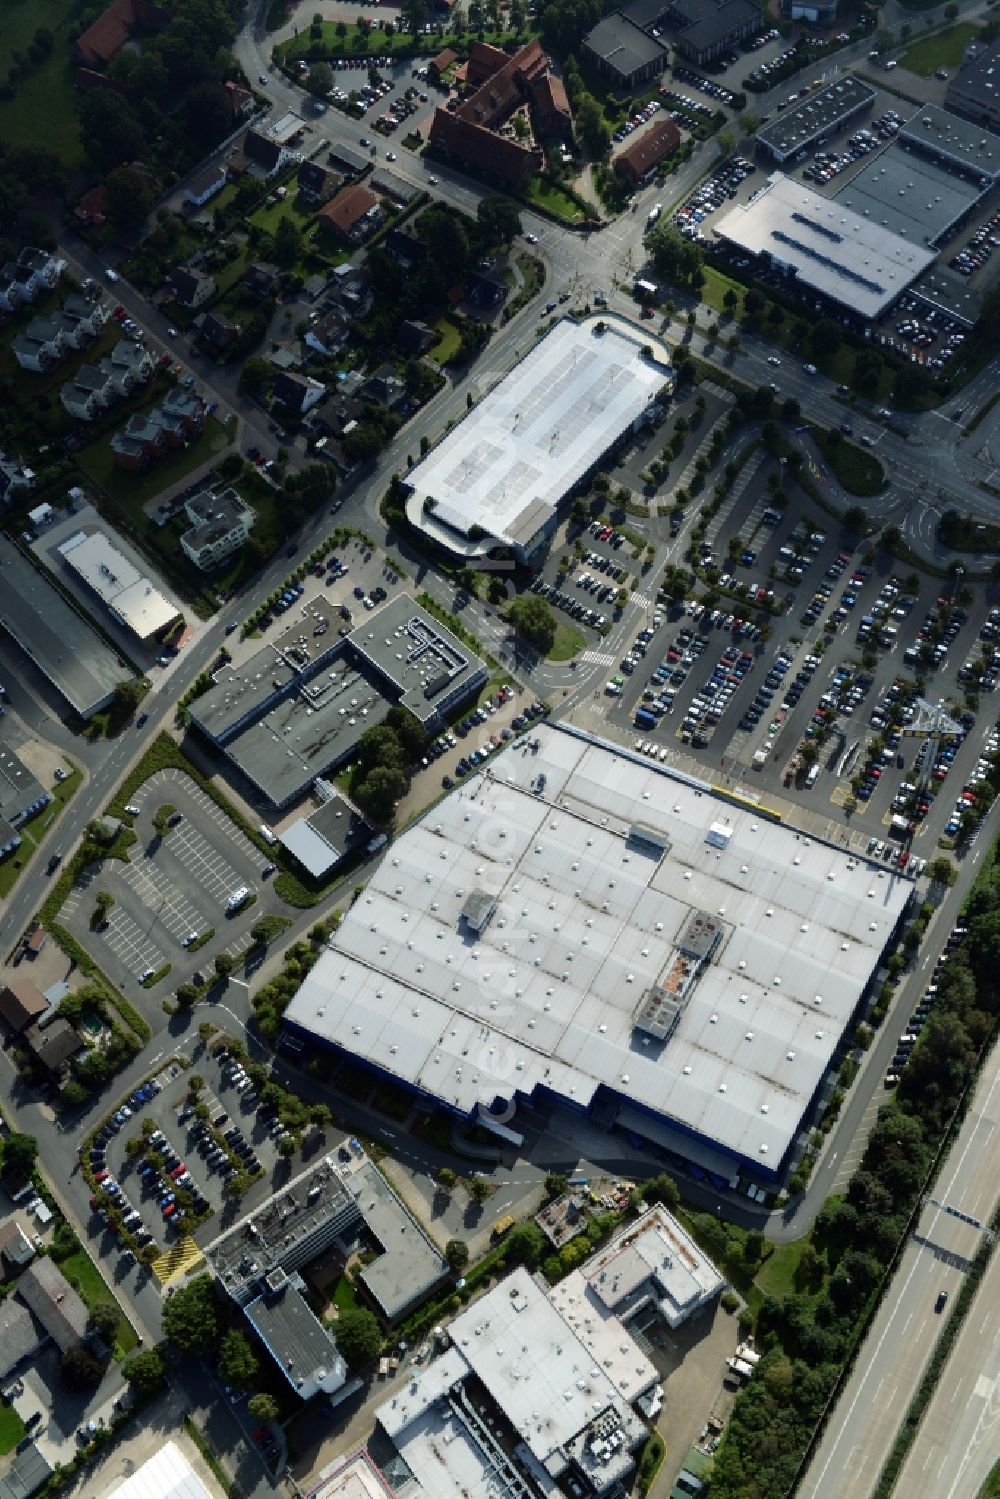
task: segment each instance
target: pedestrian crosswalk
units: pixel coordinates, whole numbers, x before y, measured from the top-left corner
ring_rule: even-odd
[[[162,1253],[152,1263],[152,1269],[158,1280],[164,1285],[170,1281],[190,1274],[192,1270],[205,1263],[200,1249],[192,1237],[186,1236]]]
[[[585,664],[589,664],[605,666],[609,666],[614,663],[615,658],[613,654],[608,652],[601,652],[594,650],[587,650],[582,653],[581,659]]]

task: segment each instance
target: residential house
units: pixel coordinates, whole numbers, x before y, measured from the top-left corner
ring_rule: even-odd
[[[614,159],[615,170],[635,187],[655,172],[661,163],[676,151],[680,143],[680,133],[678,127],[670,119],[660,119],[648,130],[623,149]]]
[[[17,1282],[16,1294],[34,1315],[62,1353],[80,1342],[87,1334],[88,1314],[86,1306],[50,1256],[42,1256],[24,1270]]]
[[[95,338],[110,320],[110,312],[108,306],[98,298],[94,300],[73,292],[68,296],[61,309],[64,318],[72,318],[81,324],[90,338]]]
[[[31,247],[24,247],[18,255],[17,265],[30,271],[33,296],[46,289],[50,290],[55,288],[67,267],[66,261],[45,251]]]
[[[252,291],[261,296],[276,296],[280,288],[282,275],[281,270],[273,264],[262,262],[256,262],[248,267],[244,274],[244,284]]]
[[[47,370],[64,358],[73,345],[72,332],[64,326],[57,314],[46,318],[37,317],[32,319],[25,331],[14,339],[12,346],[18,364],[21,368],[38,372]]]
[[[294,159],[294,154],[280,143],[251,127],[246,133],[241,143],[242,154],[247,162],[270,176],[276,173],[288,162]]]
[[[4,1380],[10,1372],[36,1352],[43,1340],[27,1308],[11,1297],[0,1303],[0,1380]]]
[[[332,298],[350,317],[362,316],[368,310],[372,297],[371,287],[365,269],[348,262],[335,268],[330,280],[330,290]]]
[[[15,1273],[29,1263],[34,1257],[35,1251],[34,1247],[16,1218],[10,1218],[0,1228],[0,1255],[7,1270]],[[8,1329],[4,1319],[4,1313],[9,1309],[28,1315],[19,1304],[8,1301],[0,1304],[0,1340]],[[0,1353],[0,1362],[4,1357],[6,1350]]]
[[[108,201],[106,187],[101,183],[85,192],[76,203],[73,212],[78,221],[86,226],[101,227],[108,219]]]
[[[531,100],[536,128],[540,136],[547,139],[572,140],[573,126],[572,112],[563,80],[549,72],[535,80],[531,90]]]
[[[214,278],[193,267],[181,266],[175,268],[168,273],[167,282],[173,300],[180,306],[190,309],[197,309],[216,294],[217,286]]]
[[[387,231],[384,242],[385,249],[406,268],[422,264],[428,253],[427,246],[418,236],[402,228],[394,227]]]
[[[220,162],[205,168],[195,174],[186,186],[184,195],[185,203],[193,207],[202,207],[220,192],[227,182],[228,175],[224,164]]]
[[[85,364],[80,366],[73,381],[63,385],[60,391],[60,400],[69,414],[81,420],[93,421],[100,412],[110,405],[117,395],[126,394],[132,387],[131,377],[125,372],[114,373],[110,361],[105,359],[100,366]],[[122,387],[127,380],[127,389]]]
[[[254,97],[251,92],[233,81],[226,81],[223,86],[230,108],[233,120],[238,119],[252,110],[254,103]]]
[[[36,1023],[23,1032],[23,1038],[35,1060],[52,1081],[61,1082],[67,1073],[69,1061],[84,1049],[84,1042],[75,1029],[65,1018],[60,1016],[55,1018],[47,1025],[43,1027]]]
[[[364,418],[364,402],[356,397],[344,395],[338,387],[328,399],[315,407],[308,419],[308,425],[311,431],[320,437],[341,440]]]
[[[73,350],[81,350],[94,340],[95,335],[92,330],[89,318],[85,319],[68,314],[61,308],[51,316],[50,322],[60,333],[65,343],[67,353]]]
[[[394,409],[405,400],[406,393],[405,384],[392,365],[387,363],[380,366],[361,386],[358,393],[362,400]]]
[[[153,376],[155,369],[155,362],[152,354],[143,346],[123,338],[117,342],[109,357],[113,366],[130,373],[134,381],[143,383]]]
[[[443,76],[458,60],[458,55],[452,48],[445,48],[427,64],[428,79],[434,83],[440,83]]]
[[[478,270],[469,271],[467,279],[467,294],[470,302],[485,309],[495,309],[502,306],[509,293],[509,288],[503,278],[490,272]]]
[[[113,0],[99,17],[76,39],[76,51],[82,62],[89,67],[105,68],[136,33],[158,33],[170,25],[171,12],[154,4],[149,0]]]
[[[332,234],[342,241],[353,244],[361,243],[370,236],[381,223],[384,215],[376,197],[367,187],[361,184],[344,186],[315,216],[321,229]]]
[[[337,174],[315,161],[305,161],[300,164],[297,175],[298,193],[306,203],[319,205],[330,199],[341,184],[342,180]]]
[[[162,426],[149,415],[134,412],[129,418],[124,428],[113,434],[110,444],[111,450],[117,465],[128,470],[137,471],[146,467],[152,459],[157,458],[166,450],[167,443]]]
[[[173,388],[165,395],[160,408],[166,414],[182,421],[188,436],[198,436],[203,431],[206,408],[203,400],[188,389]]]
[[[0,1018],[12,1031],[19,1034],[38,1021],[50,1008],[49,1002],[30,978],[12,975],[0,987]]]
[[[274,382],[272,394],[274,401],[296,415],[304,415],[321,401],[326,392],[326,386],[311,377],[295,375],[280,371]]]
[[[245,544],[255,520],[254,511],[232,487],[215,493],[205,491],[187,500],[184,509],[192,524],[180,537],[182,549],[199,570],[207,571],[219,565]]]
[[[397,329],[396,341],[403,350],[413,355],[420,356],[437,343],[439,335],[425,323],[417,320],[404,320]]]
[[[222,350],[227,348],[238,338],[240,331],[239,326],[220,314],[210,312],[205,314],[199,328],[200,337],[213,347]]]
[[[332,310],[321,318],[307,330],[304,341],[308,347],[323,356],[330,356],[343,348],[350,338],[350,325],[346,317],[336,310]]]
[[[32,488],[35,482],[35,472],[18,459],[0,453],[0,504],[7,504],[16,490]]]

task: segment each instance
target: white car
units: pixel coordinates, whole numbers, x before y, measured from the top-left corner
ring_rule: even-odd
[[[767,364],[775,367],[780,366],[781,360],[775,354],[767,357]]]
[[[538,244],[538,236],[532,233],[529,233],[525,235],[526,242],[530,244]]]
[[[390,150],[385,152],[386,160],[391,162],[396,160],[396,154]]]
[[[438,185],[438,177],[431,175],[428,179],[429,185]]]
[[[167,334],[170,338],[174,338],[178,337],[178,330],[173,327],[168,327]]]

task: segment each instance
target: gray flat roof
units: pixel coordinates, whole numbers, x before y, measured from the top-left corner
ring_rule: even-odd
[[[989,46],[976,44],[967,50],[966,59],[949,84],[946,96],[946,104],[949,109],[962,108],[975,108],[987,112],[995,118],[1000,110],[1000,40]]]
[[[307,870],[313,877],[320,878],[325,874],[361,841],[371,836],[371,827],[343,795],[337,792],[312,813],[297,820],[280,835],[280,842]]]
[[[834,129],[840,119],[865,105],[873,103],[877,91],[851,74],[847,74],[806,96],[758,130],[756,139],[780,158],[793,154],[828,129]]]
[[[481,1104],[532,1096],[539,1088],[581,1109],[592,1104],[599,1090],[711,1141],[728,1154],[773,1172],[780,1166],[911,892],[910,883],[845,851],[717,799],[627,751],[565,728],[547,725],[506,749],[398,837],[285,1012],[288,1022],[471,1116]],[[679,1021],[667,1041],[657,1041],[636,1024],[653,986],[668,987],[680,970],[678,947],[694,910],[713,913],[722,928],[718,948],[686,989]],[[496,912],[482,932],[471,935],[460,914],[473,887],[496,895]],[[637,822],[654,827],[669,845],[665,854],[630,837]]]
[[[928,104],[921,107],[913,117],[901,128],[898,138],[938,152],[947,159],[953,160],[991,180],[1000,175],[1000,137],[981,125],[969,122],[951,112],[932,104]]]
[[[397,593],[359,623],[346,640],[349,651],[372,668],[398,698],[399,703],[423,723],[433,717],[442,698],[484,676],[486,668],[481,659],[450,630],[417,605],[409,594]]]
[[[29,809],[37,807],[51,800],[50,795],[18,756],[4,740],[0,740],[0,816],[9,823],[17,822]]]
[[[810,189],[777,171],[746,204],[735,207],[714,227],[718,236],[755,256],[767,256],[776,263],[793,271],[799,283],[870,319],[875,319],[936,259],[935,251],[924,248]]]
[[[390,1321],[396,1320],[414,1303],[425,1298],[447,1273],[447,1263],[394,1193],[373,1162],[367,1159],[353,1170],[351,1179],[366,1226],[382,1246],[384,1253],[364,1268],[357,1277]]]
[[[229,739],[225,750],[231,761],[277,806],[282,806],[306,789],[316,777],[321,776],[349,757],[363,734],[383,720],[392,704],[384,697],[381,686],[353,667],[342,654],[327,661],[322,669],[290,694],[280,698]]]
[[[117,684],[134,676],[132,669],[107,645],[47,577],[24,556],[8,536],[0,534],[0,592],[4,627],[80,717],[88,718],[109,701]]]
[[[296,680],[316,670],[337,651],[341,643],[337,631],[340,611],[322,594],[318,592],[294,604],[286,616],[287,624],[280,634],[244,662],[225,666],[215,674],[213,688],[192,703],[191,716],[209,735],[222,741],[243,718]],[[312,632],[324,625],[327,630],[319,637]]]
[[[950,226],[976,203],[984,193],[978,181],[960,174],[938,158],[916,153],[895,139],[887,149],[866,159],[860,169],[834,195],[835,201],[870,221],[922,247],[932,246],[945,235]]]
[[[321,1383],[337,1371],[343,1372],[343,1364],[332,1335],[318,1320],[295,1285],[287,1284],[276,1292],[268,1292],[246,1306],[245,1315],[290,1383]]]
[[[589,50],[609,64],[623,76],[628,76],[640,68],[663,57],[666,49],[663,43],[647,34],[640,23],[621,13],[614,13],[601,20],[586,36],[583,43]]]

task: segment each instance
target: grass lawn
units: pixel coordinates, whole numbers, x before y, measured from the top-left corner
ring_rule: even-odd
[[[575,224],[583,221],[585,214],[577,202],[555,185],[536,176],[531,179],[527,187],[526,196],[530,202],[568,223]]]
[[[550,649],[546,654],[546,659],[559,662],[571,659],[581,651],[586,644],[586,640],[582,633],[570,625],[561,622],[557,624],[553,643]]]
[[[5,1454],[11,1451],[25,1434],[26,1429],[20,1416],[12,1407],[4,1403],[0,1405],[0,1454]]]
[[[202,436],[183,449],[169,450],[160,460],[151,462],[146,469],[136,472],[125,470],[115,463],[110,447],[110,433],[104,434],[93,443],[79,450],[77,457],[81,469],[111,498],[127,511],[136,523],[145,528],[151,524],[143,509],[145,503],[198,468],[209,465],[231,444],[226,429],[213,417],[207,417]]]
[[[353,26],[348,26],[346,37],[337,36],[335,22],[323,21],[322,26],[323,57],[359,57],[411,52],[415,55],[437,55],[448,40],[433,33],[419,36],[415,44],[411,35],[397,32],[388,37],[381,27],[373,28],[368,35],[363,35]],[[279,44],[278,50],[284,61],[307,58],[313,41],[311,26],[303,26],[299,34]],[[514,32],[485,33],[483,39],[490,44],[501,48],[517,39],[525,42],[532,33],[527,29],[519,38]]]
[[[434,325],[434,329],[440,334],[439,342],[429,352],[429,358],[440,365],[446,364],[456,353],[460,345],[461,337],[458,328],[446,317],[440,317]]]
[[[842,487],[852,495],[867,497],[881,493],[887,482],[881,463],[876,457],[851,443],[843,440],[837,441],[838,434],[829,434],[823,439],[817,433],[816,438],[817,444]]]
[[[807,1236],[794,1242],[777,1245],[755,1276],[755,1282],[761,1292],[780,1301],[784,1300],[796,1292],[795,1277],[804,1249],[812,1240]]]
[[[137,1340],[134,1332],[87,1252],[82,1245],[73,1254],[60,1262],[60,1269],[76,1290],[87,1307],[91,1309],[100,1303],[112,1305],[120,1312],[119,1328],[114,1353],[118,1361],[137,1347]]]
[[[340,1314],[359,1309],[362,1305],[352,1282],[347,1275],[342,1275],[334,1287],[333,1301]]]
[[[6,76],[14,51],[26,52],[39,26],[52,31],[54,43],[50,56],[16,82],[14,99],[0,103],[0,137],[7,147],[42,144],[59,155],[72,170],[82,166],[81,145],[76,115],[72,67],[69,50],[70,30],[81,9],[73,0],[4,0],[0,8],[0,73]]]
[[[9,893],[37,844],[44,836],[82,782],[82,771],[74,767],[63,782],[56,783],[52,790],[52,801],[39,816],[21,825],[18,830],[22,838],[21,846],[0,865],[0,897],[6,897]]]
[[[931,77],[939,67],[956,68],[961,64],[966,47],[976,34],[978,27],[969,23],[959,23],[943,31],[921,39],[912,44],[900,59],[900,66],[923,77]]]

